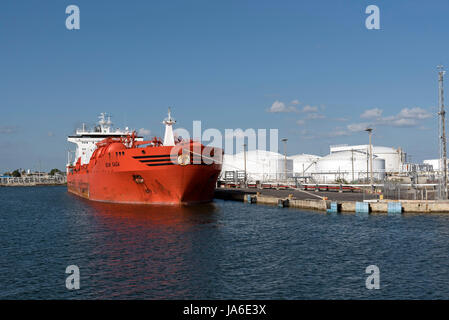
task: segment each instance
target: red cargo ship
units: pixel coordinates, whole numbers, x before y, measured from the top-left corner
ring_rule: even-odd
[[[99,124],[95,129],[90,131],[85,129],[77,130],[76,135],[68,137],[68,141],[77,144],[76,157],[76,162],[67,164],[67,181],[68,191],[84,198],[98,201],[120,203],[149,204],[153,203],[164,204],[188,204],[212,201],[217,179],[220,172],[223,152],[220,148],[206,147],[198,142],[190,140],[174,139],[172,125],[176,122],[172,119],[169,110],[169,117],[162,122],[166,125],[164,141],[156,137],[150,141],[145,141],[127,128],[123,131],[111,129],[112,124],[105,114],[101,114]]]

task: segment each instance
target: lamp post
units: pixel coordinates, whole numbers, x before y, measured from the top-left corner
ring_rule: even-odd
[[[351,183],[354,183],[355,180],[354,175],[354,149],[351,149],[351,157],[352,173],[352,179]]]
[[[246,155],[246,148],[247,144],[243,144],[244,152],[244,184],[246,188],[247,185],[247,172]]]
[[[284,138],[280,141],[284,142],[284,175],[286,182],[287,180],[287,143],[288,139],[286,138]]]
[[[364,130],[367,131],[369,135],[369,145],[370,163],[370,184],[373,185],[373,160],[372,143],[372,133],[373,129],[372,128],[368,128]]]

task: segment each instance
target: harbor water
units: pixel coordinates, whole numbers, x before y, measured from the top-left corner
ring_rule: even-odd
[[[0,299],[449,299],[449,214],[377,215],[331,214],[219,200],[207,205],[182,207],[174,206],[141,206],[108,204],[87,201],[67,193],[66,187],[0,187]],[[70,265],[77,265],[80,271],[80,290],[67,290],[65,268]],[[367,290],[365,283],[368,275],[364,270],[370,265],[377,265],[380,271],[380,289]]]

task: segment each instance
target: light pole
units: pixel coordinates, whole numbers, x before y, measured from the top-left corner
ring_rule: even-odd
[[[352,179],[351,183],[354,183],[355,180],[354,175],[354,149],[351,149],[351,156],[352,172]]]
[[[246,188],[247,185],[247,172],[246,155],[246,148],[247,144],[243,144],[244,150],[244,184]]]
[[[284,142],[284,175],[286,182],[287,180],[287,143],[288,139],[286,138],[284,138],[280,141]]]
[[[368,128],[364,130],[369,133],[369,144],[370,162],[370,184],[373,185],[373,160],[372,143],[372,133],[373,129],[372,128]]]

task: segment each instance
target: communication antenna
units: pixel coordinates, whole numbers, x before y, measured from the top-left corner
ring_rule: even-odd
[[[445,200],[448,198],[447,181],[447,151],[446,146],[445,123],[444,96],[444,88],[443,84],[445,71],[442,65],[437,66],[439,78],[439,113],[438,111],[439,119],[439,141],[440,163],[440,174],[442,174],[442,177],[440,177],[440,188],[439,192],[440,198]]]

